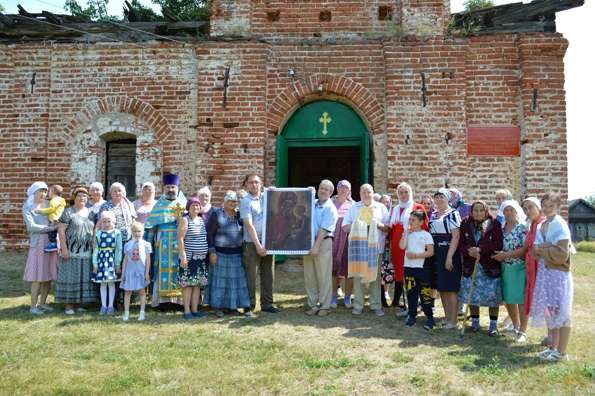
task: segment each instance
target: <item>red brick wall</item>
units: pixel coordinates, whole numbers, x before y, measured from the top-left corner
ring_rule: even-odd
[[[163,170],[180,172],[183,188],[188,195],[204,184],[212,184],[215,202],[220,202],[225,189],[236,189],[247,172],[263,173],[267,183],[274,183],[276,135],[299,104],[321,98],[337,99],[352,105],[370,129],[374,153],[374,183],[378,190],[391,190],[398,181],[410,181],[417,196],[448,183],[463,190],[468,199],[482,198],[492,202],[495,189],[510,188],[516,195],[540,193],[548,189],[566,193],[566,150],[563,57],[567,42],[558,34],[521,34],[475,38],[417,37],[382,39],[361,38],[332,43],[306,39],[211,41],[195,45],[161,44],[31,44],[0,47],[0,142],[2,146],[0,174],[0,246],[22,246],[26,242],[20,211],[26,189],[35,179],[70,186],[102,179],[104,168],[104,139],[111,132],[124,132],[137,136],[137,186],[147,179],[158,182]],[[520,124],[522,144],[521,157],[478,157],[466,155],[466,124]],[[223,106],[223,77],[227,67],[230,71],[227,104]],[[426,75],[427,106],[421,106],[421,73]],[[534,87],[539,90],[537,108],[530,108]],[[33,71],[37,73],[33,94],[29,84]],[[292,68],[298,75],[297,81],[289,77],[286,70]]]
[[[522,172],[521,176],[521,189],[526,194],[540,194],[547,191],[556,191],[562,193],[564,203],[567,198],[567,166],[566,109],[564,85],[564,55],[569,42],[559,34],[531,34],[518,37],[520,68],[520,101],[519,105],[522,144],[521,149]],[[535,109],[532,107],[534,89],[538,89]],[[567,214],[567,209],[564,205],[563,214]]]
[[[425,35],[442,34],[450,16],[449,0],[328,0],[324,1],[318,0],[213,0],[211,4],[211,34],[215,36],[274,37],[325,38],[348,37],[346,38],[409,35]]]
[[[387,94],[388,176],[392,193],[397,183],[407,181],[413,186],[416,196],[434,191],[446,182],[454,186],[463,187],[467,178],[465,150],[464,119],[465,77],[465,41],[438,38],[430,39],[413,39],[393,42],[386,46],[387,72],[386,90]],[[422,103],[422,71],[426,81],[426,107]]]

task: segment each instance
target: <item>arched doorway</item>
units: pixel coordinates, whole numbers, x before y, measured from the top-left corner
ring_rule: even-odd
[[[369,133],[363,121],[353,109],[343,103],[327,100],[320,100],[303,105],[294,113],[285,125],[277,139],[276,176],[276,184],[281,187],[294,187],[317,186],[321,179],[329,179],[335,183],[342,179],[351,180],[355,196],[358,190],[356,186],[370,181],[370,154]]]

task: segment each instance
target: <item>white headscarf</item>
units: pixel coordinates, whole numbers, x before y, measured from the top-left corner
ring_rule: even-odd
[[[523,210],[519,204],[516,200],[507,200],[503,202],[502,203],[500,207],[502,210],[502,214],[503,216],[503,212],[507,207],[511,207],[516,211],[517,217],[517,219],[520,224],[526,224],[526,216]]]
[[[38,190],[43,189],[48,190],[48,188],[47,184],[41,181],[35,181],[27,190],[27,198],[23,206],[23,208],[29,208],[33,207],[35,194]]]
[[[390,224],[391,226],[398,223],[402,224],[404,228],[408,228],[408,223],[414,202],[413,197],[412,187],[406,183],[401,183],[397,189],[398,204],[393,207],[390,220]],[[407,202],[402,202],[399,197],[398,191],[403,188],[407,189],[409,193],[409,198]],[[403,209],[402,211],[398,209]]]
[[[535,197],[528,197],[524,199],[521,204],[523,204],[527,201],[532,202],[540,211],[541,209],[541,203],[539,199]]]

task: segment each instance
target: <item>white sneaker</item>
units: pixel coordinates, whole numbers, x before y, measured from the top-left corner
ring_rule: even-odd
[[[72,309],[66,309],[64,313],[66,314],[64,315],[74,315],[75,313],[76,312]]]
[[[520,343],[525,343],[527,340],[527,336],[525,332],[519,331],[517,334],[517,336],[515,342]]]
[[[354,315],[361,315],[363,311],[362,309],[353,309],[351,313]]]
[[[82,307],[78,307],[77,309],[76,307],[76,312],[85,312],[88,310]]]
[[[129,319],[129,312],[125,312],[122,317],[123,322],[124,321],[128,321]]]
[[[30,314],[38,316],[38,315],[42,315],[45,313],[42,310],[37,307],[34,307],[30,309]]]
[[[54,310],[52,307],[47,304],[40,304],[42,305],[38,305],[38,307],[39,309],[44,311],[51,312]]]
[[[144,321],[145,319],[145,313],[144,311],[140,311],[138,319],[138,321]]]
[[[381,309],[378,309],[374,310],[374,312],[376,316],[381,317],[385,315],[384,311]]]
[[[395,315],[397,318],[404,317],[408,316],[408,310],[400,308],[399,310],[399,307],[395,313]]]

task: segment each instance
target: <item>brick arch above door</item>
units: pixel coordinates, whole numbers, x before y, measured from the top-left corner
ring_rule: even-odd
[[[155,137],[158,142],[163,143],[171,136],[172,130],[166,118],[156,109],[152,105],[137,98],[120,96],[100,98],[88,103],[70,120],[64,131],[64,141],[74,138],[76,134],[85,130],[94,119],[103,114],[110,113],[127,113],[133,115],[144,123],[149,128],[154,132]]]
[[[98,98],[85,102],[82,107],[67,124],[62,133],[58,138],[58,145],[67,145],[85,135],[93,134],[99,136],[115,131],[128,132],[138,136],[138,129],[151,132],[150,144],[139,142],[139,149],[146,148],[147,155],[140,158],[151,158],[155,161],[158,155],[160,164],[159,175],[151,173],[151,179],[160,180],[161,172],[178,172],[183,166],[183,158],[176,152],[177,142],[171,126],[166,117],[157,109],[149,103],[135,97],[119,96],[107,96],[109,97]],[[142,127],[126,130],[126,125],[110,125],[110,123],[98,123],[98,119],[104,119],[117,114],[128,115],[134,119],[134,124]]]
[[[291,116],[295,110],[308,101],[323,99],[343,99],[357,111],[367,125],[372,135],[381,134],[384,129],[384,106],[377,100],[375,95],[363,85],[351,79],[342,76],[329,74],[315,74],[303,80],[297,80],[293,82],[272,101],[268,108],[267,115],[267,130],[272,134],[277,135],[285,123]]]

